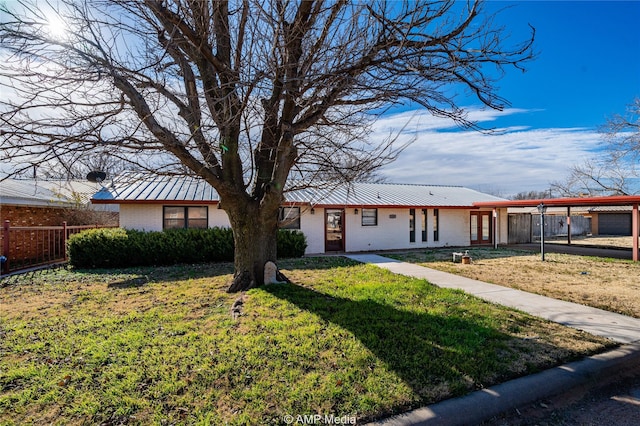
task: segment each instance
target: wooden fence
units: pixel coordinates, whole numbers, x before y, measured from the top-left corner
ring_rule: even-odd
[[[508,243],[512,244],[529,243],[540,240],[540,215],[536,214],[508,214]],[[545,238],[550,238],[563,236],[567,236],[569,229],[566,216],[552,215],[545,215]],[[571,236],[588,235],[591,231],[591,218],[576,215],[571,217]]]
[[[1,274],[6,274],[36,267],[60,263],[67,261],[66,244],[69,236],[86,229],[105,227],[98,225],[67,226],[65,221],[62,226],[44,226],[12,227],[7,219],[3,224],[3,228],[0,238],[1,242],[0,247]]]

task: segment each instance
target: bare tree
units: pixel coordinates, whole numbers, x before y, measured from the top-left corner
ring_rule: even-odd
[[[268,0],[208,1],[200,0],[103,0],[89,1],[60,0],[50,4],[18,0],[5,15],[0,31],[2,45],[1,80],[8,95],[0,106],[0,124],[4,133],[1,150],[4,157],[34,163],[108,147],[110,155],[156,173],[189,173],[201,176],[216,189],[233,228],[235,241],[235,277],[229,291],[239,291],[261,284],[264,262],[276,259],[277,214],[288,180],[308,184],[321,178],[354,181],[394,159],[399,151],[392,138],[378,146],[367,139],[371,123],[388,107],[410,101],[464,126],[475,127],[456,103],[455,92],[463,89],[491,108],[501,109],[507,102],[498,95],[494,82],[509,67],[522,68],[522,63],[532,58],[532,38],[506,46],[508,34],[483,13],[481,2],[432,1],[402,2],[377,0],[372,2]],[[48,30],[53,15],[67,23],[63,34]]]
[[[509,197],[509,199],[514,200],[532,200],[549,198],[553,198],[551,192],[552,191],[538,191],[533,190],[529,191],[520,192],[516,194]]]
[[[599,129],[603,139],[604,145],[598,156],[571,167],[568,177],[563,181],[552,183],[552,188],[564,196],[627,195],[635,194],[640,192],[638,162],[640,158],[640,98],[636,98],[628,107],[626,116],[616,115],[607,120],[606,124]]]
[[[55,179],[58,180],[85,179],[90,172],[95,171],[102,171],[107,175],[107,179],[112,179],[120,173],[130,170],[125,162],[116,158],[112,157],[108,151],[100,152],[73,152],[54,159],[34,165],[33,176],[35,178]],[[31,174],[28,170],[23,173],[17,174],[28,176]]]

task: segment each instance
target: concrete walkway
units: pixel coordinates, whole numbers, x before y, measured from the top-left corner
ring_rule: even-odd
[[[371,424],[376,426],[443,425],[449,426],[478,424],[506,412],[541,399],[564,393],[578,387],[593,386],[598,383],[637,375],[640,368],[640,319],[633,318],[597,309],[483,282],[372,254],[358,254],[345,256],[359,262],[373,264],[399,274],[428,280],[432,284],[445,288],[459,289],[488,301],[515,308],[528,313],[625,344],[617,349],[535,374],[506,382],[462,397],[451,399],[377,422]]]
[[[620,343],[640,342],[640,319],[630,317],[578,304],[563,301],[518,290],[483,282],[409,263],[396,260],[373,254],[358,254],[345,256],[351,259],[364,263],[369,263],[402,275],[424,279],[437,286],[444,288],[459,289],[488,301],[517,309],[542,318],[613,340]]]

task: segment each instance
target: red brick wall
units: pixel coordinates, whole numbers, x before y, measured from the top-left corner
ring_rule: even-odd
[[[2,205],[0,208],[0,221],[3,225],[5,220],[9,220],[12,226],[61,226],[67,214],[67,209],[46,207],[24,206],[8,206]]]
[[[10,243],[9,253],[1,253],[12,260],[12,268],[24,264],[36,264],[45,261],[59,253],[61,249],[59,239],[60,233],[46,232],[21,231],[17,233],[13,232]],[[10,227],[39,226],[61,226],[66,214],[66,209],[58,208],[27,206],[11,206],[1,205],[0,210],[0,223],[3,228],[6,219],[10,221]],[[4,232],[0,232],[0,252],[4,252]]]
[[[61,226],[65,220],[68,225],[99,225],[118,226],[118,212],[97,211],[86,209],[79,209],[25,206],[12,206],[0,205],[0,225],[1,227],[5,220],[9,220],[12,226]]]
[[[9,257],[12,263],[11,268],[15,269],[18,265],[25,266],[47,262],[60,256],[62,252],[63,239],[62,230],[12,231],[8,254],[4,252],[4,234],[2,230],[6,220],[10,220],[10,227],[62,226],[64,220],[69,225],[118,225],[118,214],[111,212],[97,212],[90,210],[75,210],[67,208],[61,208],[26,206],[14,206],[0,205],[0,254]]]

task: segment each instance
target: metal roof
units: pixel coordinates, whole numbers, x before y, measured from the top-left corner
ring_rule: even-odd
[[[29,179],[5,179],[0,182],[0,204],[11,205],[19,205],[42,206],[60,207],[67,206],[74,204],[62,191],[56,191],[50,187],[49,182],[45,181]]]
[[[108,184],[95,194],[91,201],[95,203],[140,203],[162,201],[201,202],[208,203],[219,202],[219,197],[215,190],[204,180],[196,177],[182,176],[165,176],[134,174],[127,173],[116,178],[110,185]]]
[[[320,206],[348,206],[371,207],[444,207],[472,208],[475,201],[502,201],[503,199],[486,194],[460,186],[448,186],[404,184],[370,183],[354,183],[350,185],[344,185],[333,188],[308,189],[303,192],[298,191],[285,194],[288,202],[304,202]]]
[[[296,204],[309,204],[313,206],[394,207],[427,207],[474,208],[473,203],[478,201],[493,202],[505,201],[504,199],[459,186],[450,186],[372,183],[354,183],[339,185],[325,185],[320,188],[310,188],[291,191],[285,194],[285,203]],[[154,203],[193,203],[214,204],[219,202],[219,197],[214,188],[201,178],[190,176],[180,177],[154,176],[138,174],[126,174],[115,179],[113,183],[94,195],[91,202],[109,204]]]

